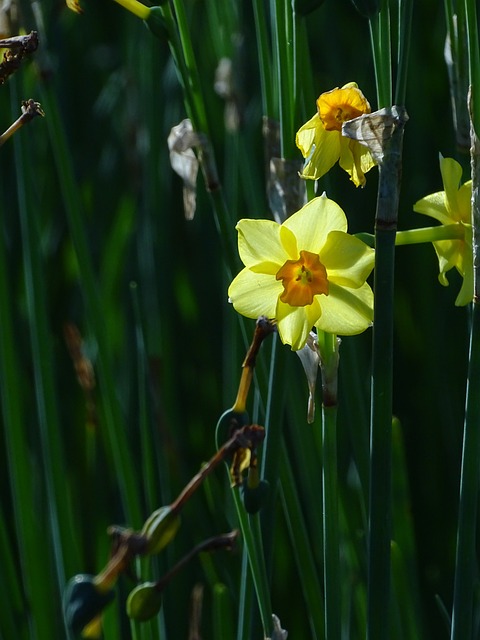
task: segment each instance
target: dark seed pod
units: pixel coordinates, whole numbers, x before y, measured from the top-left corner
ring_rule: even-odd
[[[262,509],[266,501],[269,491],[269,484],[266,480],[261,480],[257,487],[249,487],[247,481],[243,485],[243,498],[245,509],[248,513],[253,515]]]
[[[113,590],[102,592],[94,582],[95,576],[87,574],[80,574],[73,577],[68,583],[65,590],[63,604],[65,621],[68,627],[76,634],[81,633],[85,626],[101,613],[106,606],[113,600],[115,594]]]

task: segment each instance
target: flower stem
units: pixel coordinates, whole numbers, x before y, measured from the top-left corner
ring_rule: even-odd
[[[373,336],[371,407],[369,517],[368,546],[368,589],[367,640],[387,640],[389,631],[390,564],[391,510],[391,455],[393,352],[393,303],[395,240],[397,224],[403,130],[406,115],[398,123],[390,138],[385,141],[383,162],[379,167],[379,181],[375,229],[376,258],[374,280],[375,302],[374,313]]]
[[[119,4],[136,16],[143,20],[146,20],[150,12],[150,8],[140,2],[136,0],[114,0]]]
[[[452,240],[459,239],[463,240],[465,236],[465,226],[462,224],[455,223],[447,225],[440,225],[429,227],[401,231],[397,231],[395,239],[395,245],[398,246],[434,242],[442,240]],[[365,232],[361,232],[354,235],[373,248],[375,245],[375,236]]]
[[[295,21],[291,9],[291,5],[283,0],[272,0],[271,4],[272,22],[272,35],[274,51],[275,68],[277,76],[277,88],[279,99],[280,145],[281,158],[292,158],[295,150],[294,135],[295,92],[294,87],[295,74],[294,69],[295,63],[294,48]]]
[[[479,391],[480,377],[480,219],[480,145],[475,132],[480,122],[480,113],[477,99],[480,95],[479,79],[477,18],[475,4],[469,0],[465,0],[465,6],[467,26],[471,95],[474,111],[471,115],[470,135],[471,139],[472,208],[474,283],[474,295],[472,309],[469,360],[467,384],[460,489],[456,557],[451,636],[451,640],[467,640],[472,638],[473,606],[476,588],[476,552],[478,493],[480,470],[478,463],[480,456],[480,395]]]
[[[476,575],[476,523],[477,519],[480,447],[480,396],[478,389],[480,378],[480,310],[478,302],[473,304],[470,343],[470,353],[467,388],[461,475],[455,574],[451,640],[469,640],[472,636],[472,614]]]
[[[395,94],[395,105],[405,105],[406,90],[410,44],[413,7],[413,0],[398,0],[399,17],[398,24],[398,41],[397,64],[397,74]]]
[[[322,457],[323,479],[323,510],[324,532],[324,574],[325,620],[325,637],[331,640],[341,640],[341,609],[340,605],[341,597],[339,567],[338,497],[337,476],[337,433],[336,426],[337,406],[326,406],[322,404]]]
[[[390,17],[389,0],[381,0],[381,11],[370,20],[370,32],[377,90],[378,109],[391,105],[392,95],[391,51],[390,26]]]
[[[232,492],[236,509],[243,540],[248,555],[248,559],[256,594],[265,637],[269,637],[272,625],[272,615],[268,582],[261,539],[259,519],[258,515],[248,517],[241,499],[238,488],[234,488]]]
[[[324,596],[325,600],[325,637],[329,640],[341,640],[341,595],[339,565],[340,566],[338,509],[337,450],[337,424],[338,352],[339,343],[335,335],[325,333],[318,331],[318,347],[321,359],[320,364],[322,376],[322,389],[323,393],[322,412],[322,481],[323,523]]]

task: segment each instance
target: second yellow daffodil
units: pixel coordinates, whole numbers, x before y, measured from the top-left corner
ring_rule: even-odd
[[[361,91],[356,83],[352,82],[343,86],[321,94],[317,101],[317,113],[305,124],[300,128],[296,135],[296,143],[306,161],[302,174],[303,178],[316,180],[323,176],[338,160],[342,169],[346,171],[356,186],[364,186],[366,182],[365,174],[375,165],[374,161],[367,147],[352,139],[342,136],[342,126],[344,122],[371,112],[370,104]]]
[[[250,318],[262,316],[276,320],[280,339],[294,350],[302,349],[313,326],[324,332],[342,335],[354,335],[362,332],[371,325],[373,318],[373,293],[366,280],[374,266],[374,250],[347,232],[347,220],[343,210],[333,201],[323,196],[314,199],[280,225],[274,221],[243,219],[237,224],[239,253],[245,267],[232,282],[228,291],[229,298],[237,312]]]
[[[463,284],[455,302],[456,306],[463,306],[471,302],[473,298],[473,262],[471,210],[472,184],[471,180],[460,186],[462,171],[460,164],[453,159],[440,157],[440,166],[444,188],[444,191],[433,193],[416,202],[413,208],[416,212],[431,216],[444,225],[460,225],[463,230],[463,238],[457,239],[433,241],[433,245],[439,259],[439,280],[442,285],[449,286],[446,274],[449,270],[455,267],[463,279]]]

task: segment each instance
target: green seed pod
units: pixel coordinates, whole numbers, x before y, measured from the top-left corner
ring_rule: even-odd
[[[262,479],[256,487],[249,487],[247,481],[243,486],[243,498],[245,509],[249,514],[256,514],[264,506],[269,492],[269,483]]]
[[[139,585],[131,591],[127,599],[126,606],[127,615],[132,619],[142,622],[150,619],[159,613],[162,602],[162,595],[155,587],[155,583],[148,582]]]
[[[152,6],[148,17],[145,21],[145,23],[151,32],[158,38],[163,41],[168,41],[168,31],[165,20],[163,16],[162,12],[159,6]]]
[[[352,3],[360,14],[364,17],[371,19],[380,12],[380,0],[352,0]]]
[[[146,553],[151,555],[159,553],[162,549],[168,545],[175,536],[180,526],[180,517],[172,512],[171,507],[167,506],[154,511],[149,517],[144,524],[141,532],[147,539]]]
[[[73,577],[67,584],[64,594],[63,602],[64,616],[67,626],[75,634],[81,633],[85,626],[95,618],[113,599],[115,595],[113,589],[103,593],[94,582],[96,576],[85,574],[80,574]]]
[[[217,423],[216,430],[216,445],[218,449],[227,441],[231,438],[235,430],[249,424],[249,416],[247,412],[237,412],[228,408],[220,417]]]

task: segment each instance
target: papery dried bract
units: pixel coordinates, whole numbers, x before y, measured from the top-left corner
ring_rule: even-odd
[[[386,141],[391,137],[396,127],[401,126],[408,120],[408,116],[404,107],[394,106],[388,108],[384,108],[372,113],[366,114],[343,123],[342,128],[342,135],[357,141],[364,146],[368,148],[376,164],[382,164],[384,157],[384,149]]]
[[[198,160],[192,148],[201,145],[201,138],[199,134],[194,131],[191,121],[185,118],[182,122],[172,128],[167,140],[170,153],[170,162],[173,170],[182,178],[184,185],[183,192],[185,216],[187,220],[192,220],[195,214],[196,206],[196,183],[199,166]]]
[[[315,393],[317,377],[320,363],[320,357],[316,345],[316,335],[314,332],[310,332],[304,347],[296,352],[299,357],[305,372],[309,391],[309,395],[307,413],[307,421],[309,424],[313,423],[315,414]]]

